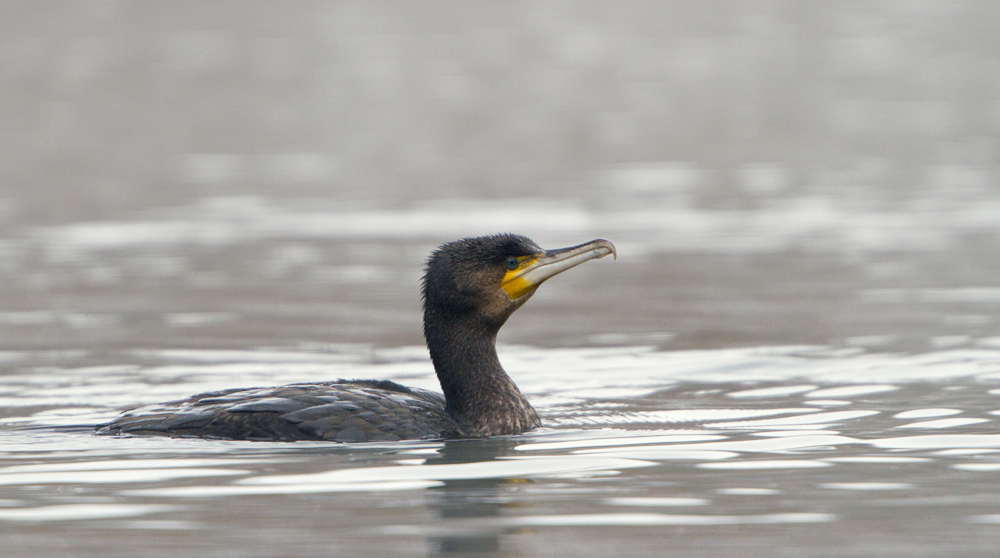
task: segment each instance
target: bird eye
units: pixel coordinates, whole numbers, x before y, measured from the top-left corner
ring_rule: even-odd
[[[513,270],[517,269],[519,265],[519,261],[516,257],[510,256],[505,261],[505,265],[506,269],[513,271]]]

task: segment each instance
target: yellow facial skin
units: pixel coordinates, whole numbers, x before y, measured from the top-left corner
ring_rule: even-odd
[[[500,285],[511,300],[515,300],[531,292],[547,279],[592,259],[599,258],[609,255],[617,256],[614,245],[605,239],[598,239],[587,243],[568,248],[547,251],[538,255],[517,257],[518,265],[515,269],[506,271]]]
[[[538,262],[538,258],[532,257],[523,257],[519,259],[519,264],[517,268],[513,270],[508,270],[501,282],[501,286],[507,293],[512,301],[528,293],[540,283],[531,283],[525,276],[526,269]]]

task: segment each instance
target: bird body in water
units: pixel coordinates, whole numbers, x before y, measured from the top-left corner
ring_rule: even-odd
[[[313,440],[356,442],[445,437],[479,437],[520,434],[542,425],[539,416],[501,366],[495,347],[497,333],[512,313],[522,306],[546,279],[589,260],[616,253],[614,245],[602,239],[559,250],[544,250],[524,236],[509,234],[463,239],[442,245],[429,257],[423,279],[424,336],[444,394],[401,386],[391,381],[351,380],[292,385],[274,388],[234,389],[194,396],[190,399],[135,409],[98,428],[98,435],[157,435],[219,439],[286,441]]]

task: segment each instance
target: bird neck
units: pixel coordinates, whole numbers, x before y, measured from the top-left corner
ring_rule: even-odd
[[[476,313],[438,313],[430,310],[425,313],[424,331],[431,357],[445,396],[447,410],[460,426],[460,434],[468,436],[482,436],[518,434],[540,426],[540,418],[502,367],[496,352],[495,341],[501,324],[486,323]]]

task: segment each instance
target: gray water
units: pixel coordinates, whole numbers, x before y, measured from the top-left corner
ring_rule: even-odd
[[[1000,249],[998,13],[992,2],[664,3],[535,3],[500,9],[462,3],[137,4],[111,1],[0,5],[0,264],[0,538],[5,556],[895,556],[995,556],[1000,543]],[[606,236],[618,246],[618,259],[594,261],[548,282],[500,333],[503,364],[543,417],[544,429],[511,438],[378,444],[262,443],[92,436],[92,428],[125,409],[219,389],[347,378],[378,378],[438,390],[420,332],[419,279],[427,252],[449,239],[501,231],[520,232],[551,248]]]

